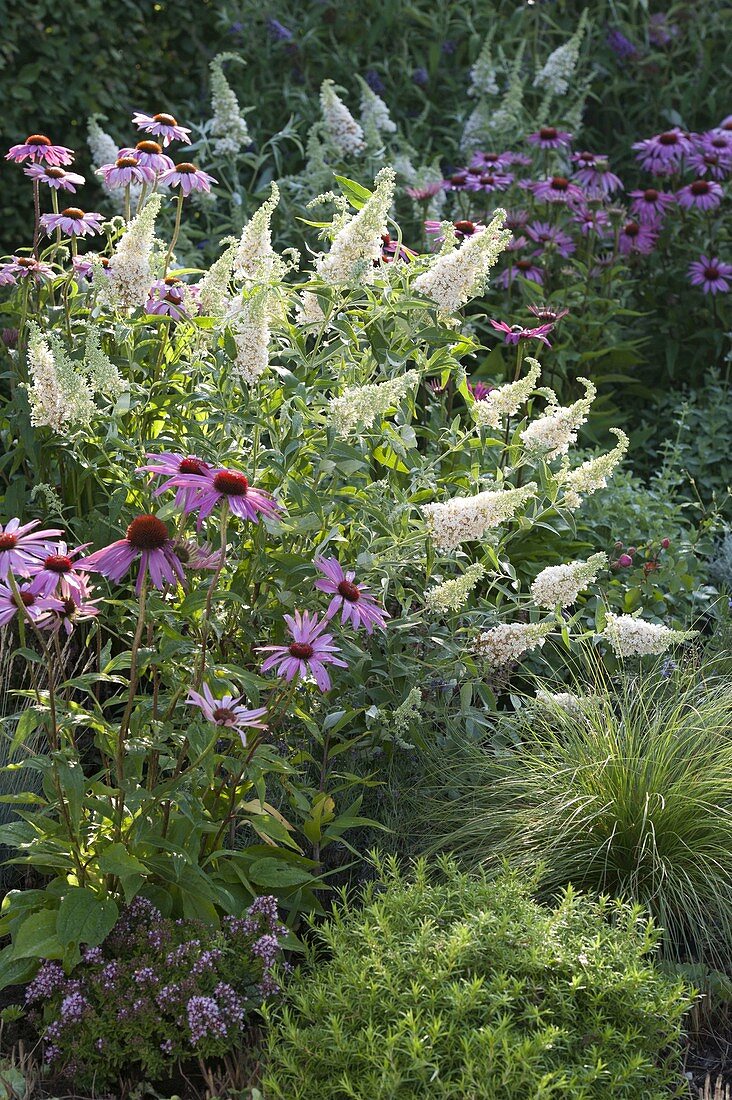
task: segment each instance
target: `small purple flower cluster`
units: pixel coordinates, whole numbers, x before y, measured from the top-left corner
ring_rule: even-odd
[[[45,962],[25,991],[31,1018],[43,1032],[46,1063],[61,1076],[72,1077],[79,1083],[112,1083],[118,1073],[136,1065],[142,1075],[155,1078],[173,1061],[195,1056],[218,1057],[240,1044],[248,1015],[266,998],[280,991],[273,970],[279,962],[286,928],[280,921],[274,897],[256,898],[244,917],[226,917],[219,931],[189,920],[164,918],[151,902],[138,896],[124,911],[102,946],[86,949],[73,977],[67,977],[58,961]]]

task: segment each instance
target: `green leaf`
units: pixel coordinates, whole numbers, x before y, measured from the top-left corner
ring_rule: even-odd
[[[13,942],[13,959],[31,958],[58,959],[63,956],[63,946],[60,941],[57,932],[58,911],[49,909],[43,909],[31,914],[19,927]]]
[[[111,930],[118,917],[118,908],[113,899],[101,899],[89,889],[82,887],[72,887],[62,901],[58,914],[57,934],[60,942],[64,945],[85,943],[94,946],[99,945]]]
[[[103,851],[98,860],[98,866],[101,873],[115,875],[121,879],[129,875],[148,875],[148,870],[144,863],[128,852],[124,844],[119,842],[111,845]]]
[[[27,982],[33,975],[36,965],[32,958],[15,959],[14,954],[15,948],[12,944],[5,947],[0,953],[0,991],[10,986]]]
[[[312,880],[313,876],[307,869],[270,857],[263,857],[252,863],[249,869],[250,876],[257,884],[275,889],[303,884]]]

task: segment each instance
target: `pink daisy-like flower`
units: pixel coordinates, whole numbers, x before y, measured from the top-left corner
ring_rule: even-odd
[[[24,610],[24,618],[31,619],[34,624],[41,625],[53,615],[54,611],[61,611],[63,607],[62,601],[53,596],[41,594],[35,581],[18,586],[18,595]],[[9,584],[2,582],[0,586],[0,627],[6,626],[18,615],[20,608],[14,592]]]
[[[231,729],[238,733],[245,748],[247,743],[247,729],[253,728],[262,730],[267,729],[267,723],[261,720],[267,716],[267,707],[248,709],[242,706],[242,698],[227,694],[219,698],[215,697],[207,684],[203,684],[201,693],[191,690],[185,702],[199,708],[208,722],[215,726]]]
[[[694,148],[693,143],[689,136],[677,126],[670,130],[633,144],[632,148],[637,152],[637,157],[643,168],[657,175],[671,174],[678,168],[685,155],[692,152]]]
[[[471,169],[494,171],[498,172],[513,163],[513,158],[511,152],[505,152],[500,154],[493,152],[477,152],[473,154],[470,165]]]
[[[469,177],[468,190],[488,194],[496,192],[505,191],[513,181],[514,177],[509,173],[495,173],[485,170],[477,174],[473,174]]]
[[[719,183],[699,177],[675,193],[680,206],[688,209],[693,208],[706,211],[713,209],[720,205],[724,194],[723,190]]]
[[[531,182],[529,188],[537,199],[544,202],[570,204],[584,202],[585,196],[581,188],[564,176],[555,176],[536,182]]]
[[[372,634],[375,626],[385,630],[388,615],[363,584],[355,584],[355,571],[345,572],[335,557],[316,556],[314,563],[325,577],[315,581],[315,588],[333,595],[326,613],[326,619],[330,619],[341,609],[341,623],[350,622],[356,630],[362,625],[368,634]]]
[[[11,518],[4,528],[0,525],[0,580],[6,580],[9,571],[26,577],[30,576],[34,566],[41,560],[53,552],[53,539],[64,533],[59,529],[34,530],[38,527],[40,521],[34,520],[22,526],[18,518]]]
[[[524,209],[510,209],[506,211],[506,219],[505,224],[506,228],[514,231],[523,229],[529,220],[529,212]]]
[[[94,212],[85,212],[79,208],[70,207],[59,213],[51,213],[42,215],[40,220],[41,224],[49,237],[58,228],[65,236],[80,236],[95,235],[101,233],[101,224],[104,219],[102,214]]]
[[[572,213],[571,216],[572,221],[579,225],[582,236],[589,236],[590,233],[595,233],[599,237],[605,236],[609,225],[609,218],[607,212],[601,207],[596,207],[584,206]]]
[[[527,167],[531,166],[532,162],[532,158],[526,154],[518,152],[510,152],[505,154],[507,158],[508,163],[516,166]]]
[[[718,129],[716,130],[707,131],[696,136],[696,141],[697,147],[705,152],[715,153],[721,155],[732,155],[732,132]]]
[[[576,246],[572,238],[559,227],[546,222],[535,221],[526,225],[525,232],[530,239],[541,245],[542,249],[554,251],[563,258],[569,258],[576,250]]]
[[[13,255],[11,261],[2,265],[1,270],[12,275],[14,280],[29,278],[38,283],[54,277],[53,269],[47,264],[32,257]]]
[[[162,152],[162,147],[158,142],[151,140],[142,140],[133,147],[124,147],[118,151],[118,157],[135,157],[141,167],[149,168],[158,173],[173,168],[174,164],[172,158]]]
[[[72,257],[72,263],[75,279],[80,289],[84,289],[84,283],[92,283],[95,268],[91,261],[79,256]],[[108,277],[110,261],[107,257],[97,255],[97,259],[101,267],[103,275]]]
[[[9,269],[9,265],[0,265],[0,286],[16,285],[16,279],[14,274]]]
[[[251,486],[245,475],[238,471],[226,468],[217,468],[198,473],[183,472],[168,479],[167,487],[194,491],[187,495],[183,508],[187,514],[195,510],[198,514],[199,523],[209,515],[219,501],[226,500],[232,513],[242,519],[257,523],[260,515],[269,518],[275,518],[283,512],[281,506],[264,490]]]
[[[673,194],[663,192],[653,188],[648,188],[644,190],[636,190],[629,193],[632,200],[631,210],[643,224],[653,224],[657,225],[671,207],[677,202]]]
[[[514,260],[512,265],[504,270],[499,276],[497,282],[506,290],[518,275],[541,286],[544,280],[544,275],[541,269],[532,259],[523,258],[519,258]]]
[[[415,201],[425,202],[432,198],[443,190],[444,186],[442,181],[435,181],[419,186],[405,187],[405,193]]]
[[[139,557],[140,564],[135,590],[139,596],[145,574],[149,571],[150,579],[156,588],[163,590],[166,584],[184,583],[185,578],[179,558],[175,555],[174,546],[167,525],[153,514],[143,514],[136,517],[128,526],[125,538],[119,540],[83,559],[79,563],[84,570],[99,573],[116,583],[122,579]]]
[[[284,619],[293,640],[289,645],[257,647],[260,652],[271,652],[261,666],[262,673],[274,668],[288,683],[295,678],[304,679],[311,674],[322,693],[331,689],[331,680],[325,666],[329,664],[345,668],[347,663],[335,655],[341,651],[333,643],[333,636],[325,631],[330,622],[326,617],[321,620],[314,613],[295,611],[294,616],[285,615]]]
[[[42,595],[55,595],[59,593],[64,599],[72,597],[80,599],[87,595],[88,587],[88,578],[82,573],[77,572],[75,568],[75,559],[88,547],[88,543],[69,550],[66,542],[62,541],[50,548],[50,552],[45,557],[41,558],[30,567],[30,573],[34,578]]]
[[[570,146],[572,139],[572,135],[567,132],[561,131],[554,127],[548,126],[540,128],[537,132],[527,135],[527,141],[535,146],[546,149],[555,149]]]
[[[385,263],[392,263],[397,257],[398,251],[398,258],[404,261],[409,262],[416,258],[418,253],[399,242],[387,233],[382,235],[382,241],[381,260]]]
[[[701,287],[704,293],[716,294],[729,292],[732,276],[732,265],[724,262],[715,257],[708,257],[702,253],[697,261],[692,262],[688,269],[689,278],[692,285]]]
[[[217,569],[221,562],[221,551],[215,551],[210,543],[199,543],[192,538],[175,540],[174,553],[179,559],[184,568],[193,571],[205,571]]]
[[[168,146],[174,139],[190,145],[190,129],[180,126],[172,115],[165,113],[159,113],[152,116],[141,112],[136,112],[132,118],[132,122],[141,130],[161,138],[163,145]]]
[[[39,163],[32,163],[24,169],[24,174],[43,183],[55,190],[63,190],[75,193],[78,186],[82,186],[85,182],[85,178],[81,175],[67,171],[61,167]]]
[[[531,329],[525,328],[520,325],[509,325],[508,323],[491,319],[490,323],[496,331],[501,332],[507,345],[517,345],[522,340],[537,339],[548,347],[552,347],[546,335],[553,330],[553,322],[546,323]]]
[[[495,387],[477,380],[476,382],[467,382],[468,389],[475,401],[481,401],[485,400]]]
[[[192,191],[205,192],[210,192],[211,185],[218,182],[215,178],[198,168],[191,162],[182,162],[163,172],[158,179],[160,183],[171,187],[180,186],[183,195],[188,196]]]
[[[54,145],[47,136],[39,134],[32,134],[26,138],[25,142],[14,146],[5,154],[5,159],[20,163],[29,160],[55,166],[70,164],[73,160],[73,151],[66,147]]]
[[[90,620],[100,613],[95,601],[74,595],[61,600],[62,609],[56,609],[52,619],[46,621],[42,625],[52,630],[63,630],[69,636],[77,623]],[[92,586],[87,585],[87,594],[92,591]]]
[[[719,181],[725,180],[732,172],[732,149],[728,152],[716,152],[700,149],[687,157],[687,166],[695,172],[698,177],[708,175],[713,179]]]
[[[149,472],[155,476],[162,476],[168,479],[155,490],[154,495],[159,496],[170,488],[176,488],[175,507],[190,510],[195,506],[195,498],[200,487],[186,487],[175,484],[174,479],[191,475],[202,477],[209,473],[210,467],[205,461],[194,455],[183,456],[170,452],[164,452],[160,454],[150,453],[146,454],[147,464],[137,468],[136,473]],[[186,507],[191,501],[191,509]]]
[[[716,129],[722,131],[728,131],[732,132],[732,115],[728,115],[726,118],[721,121]]]
[[[126,155],[120,154],[115,162],[104,165],[97,169],[97,174],[102,176],[107,187],[112,189],[124,187],[134,184],[143,184],[153,182],[155,178],[155,171],[152,167],[143,166],[135,156],[130,154]]]
[[[621,253],[625,255],[632,254],[649,254],[655,246],[657,238],[657,227],[632,220],[624,224],[620,231],[619,238],[619,248]]]
[[[467,189],[470,174],[467,169],[459,169],[443,180],[443,186],[445,190],[452,191],[463,191]]]
[[[474,222],[465,218],[454,222],[453,223],[457,240],[480,234],[485,228],[485,224],[478,222]],[[436,243],[442,243],[445,239],[442,230],[442,222],[428,219],[424,222],[425,232],[429,235],[434,236]]]
[[[539,305],[532,304],[527,306],[528,311],[543,323],[548,323],[555,324],[569,314],[569,309],[565,308],[556,310],[550,306],[545,304]]]
[[[622,187],[622,182],[618,176],[609,170],[608,158],[603,154],[594,154],[587,152],[573,154],[572,160],[577,166],[573,177],[586,191],[590,198],[604,198]]]
[[[153,283],[145,307],[147,314],[169,316],[175,320],[180,320],[189,315],[185,309],[186,304],[196,304],[195,300],[199,292],[199,288],[195,286],[189,286],[177,278],[170,276]]]

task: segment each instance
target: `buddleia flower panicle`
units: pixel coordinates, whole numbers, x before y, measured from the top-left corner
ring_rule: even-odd
[[[390,167],[383,167],[376,176],[374,191],[356,214],[339,220],[339,228],[328,252],[316,261],[316,272],[330,285],[345,285],[353,283],[371,283],[374,279],[376,270],[374,266],[381,257],[382,239],[387,230],[387,218],[393,199],[396,179],[394,170]]]
[[[145,305],[153,278],[151,259],[153,250],[155,222],[163,199],[159,193],[153,193],[147,200],[142,210],[131,222],[119,241],[109,263],[108,276],[109,293],[114,303],[125,309],[131,309]]]
[[[583,495],[591,495],[598,490],[607,487],[607,480],[621,462],[629,447],[629,439],[621,429],[614,428],[609,430],[619,439],[616,445],[609,453],[587,460],[574,469],[570,469],[566,463],[559,471],[557,475],[558,484],[564,489],[564,505],[571,510],[581,507]]]
[[[366,148],[363,130],[336,92],[334,82],[328,79],[322,82],[320,93],[320,102],[323,128],[330,144],[336,152],[346,159],[361,154]]]
[[[234,361],[234,371],[246,385],[253,387],[269,366],[269,350],[271,334],[270,323],[270,299],[272,292],[264,286],[244,300],[237,312],[231,330],[236,348],[236,355]]]
[[[511,239],[511,232],[503,228],[506,216],[505,210],[499,209],[490,223],[482,232],[464,238],[460,247],[441,254],[435,258],[428,269],[414,281],[414,289],[432,299],[443,313],[454,313],[484,288],[489,273]]]
[[[37,325],[31,322],[28,355],[29,384],[27,390],[31,413],[31,423],[35,426],[46,426],[60,434],[72,427],[88,424],[97,412],[93,399],[93,394],[84,375],[75,369],[57,338],[53,335],[43,336]]]
[[[272,181],[270,196],[258,209],[244,228],[236,250],[233,269],[235,278],[247,284],[267,284],[280,281],[286,266],[272,247],[271,226],[272,215],[279,202],[280,194],[277,184]]]
[[[521,440],[528,451],[541,454],[544,459],[548,461],[568,452],[570,446],[576,442],[579,429],[586,421],[591,406],[597,391],[593,383],[587,379],[578,377],[578,381],[585,386],[585,396],[569,406],[552,405],[545,414],[530,423],[521,433]]]
[[[360,110],[360,120],[367,144],[373,147],[380,147],[383,143],[383,135],[394,134],[398,128],[390,116],[388,107],[380,95],[373,91],[366,82],[359,76],[357,78],[361,89]]]
[[[229,286],[232,276],[236,253],[240,242],[232,241],[207,271],[197,285],[200,305],[203,315],[222,319],[230,302]]]
[[[491,390],[486,397],[474,403],[471,411],[477,425],[483,427],[499,428],[506,417],[514,416],[533,393],[541,373],[540,363],[534,358],[526,357],[525,361],[531,366],[525,377],[514,382]]]
[[[395,740],[404,747],[413,747],[409,742],[405,740],[410,731],[421,716],[422,694],[419,688],[413,687],[399,706],[395,708],[391,716],[390,731]]]
[[[579,561],[545,568],[537,575],[530,588],[532,598],[538,607],[551,610],[557,607],[565,608],[574,603],[581,591],[593,583],[601,569],[607,565],[607,556],[603,553],[597,553],[585,561]]]
[[[435,612],[458,612],[465,604],[470,594],[484,576],[486,571],[483,565],[478,562],[469,566],[460,577],[442,582],[428,590],[425,594],[425,607],[429,610]]]
[[[494,491],[485,491],[469,497],[455,497],[443,503],[433,503],[422,506],[422,510],[428,532],[439,550],[448,551],[457,548],[462,542],[480,539],[487,530],[507,523],[523,505],[536,494],[537,484],[532,482],[523,487]]]
[[[461,149],[466,153],[471,153],[482,147],[490,147],[524,129],[522,123],[524,87],[523,57],[526,43],[522,39],[509,73],[506,89],[497,108],[491,96],[485,95],[479,98],[473,111],[466,121],[461,139]]]
[[[494,31],[490,30],[486,37],[478,57],[470,70],[470,84],[468,88],[468,96],[473,97],[493,96],[498,94],[499,90],[496,78],[496,71],[493,59],[493,45]]]
[[[582,717],[586,715],[588,711],[601,697],[596,695],[578,696],[569,692],[552,693],[540,688],[536,694],[535,704],[547,710],[556,712],[558,710],[562,711],[574,718]]]
[[[117,368],[102,349],[100,331],[98,326],[89,323],[86,334],[85,347],[84,369],[87,374],[91,388],[96,395],[101,395],[114,402],[128,388],[124,381],[121,377]]]
[[[394,408],[419,381],[418,371],[410,370],[398,378],[359,387],[349,387],[339,396],[330,402],[330,418],[337,436],[347,437],[359,423],[369,428],[382,418],[390,409]]]
[[[543,646],[553,624],[539,623],[502,623],[497,626],[480,634],[475,645],[476,650],[490,668],[504,668],[518,660],[526,653]]]
[[[587,23],[587,8],[584,8],[576,29],[570,39],[552,52],[540,70],[536,73],[533,83],[534,87],[540,88],[553,97],[562,97],[568,89],[577,66],[580,48]]]
[[[311,291],[303,290],[295,297],[295,317],[297,325],[301,327],[310,326],[321,326],[325,321],[325,315],[317,295]]]
[[[662,654],[673,645],[684,642],[696,636],[698,632],[673,630],[660,624],[651,623],[632,615],[616,615],[608,611],[605,628],[601,635],[610,645],[616,656],[620,658],[625,657]]]
[[[224,75],[223,64],[226,60],[242,60],[237,55],[229,53],[221,53],[216,55],[210,63],[211,98],[213,115],[210,130],[213,139],[213,151],[216,156],[235,157],[252,142],[245,118],[242,114],[236,95]]]

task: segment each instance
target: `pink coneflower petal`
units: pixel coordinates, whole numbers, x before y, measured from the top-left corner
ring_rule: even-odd
[[[60,167],[37,162],[33,162],[24,169],[24,173],[31,178],[38,180],[55,190],[63,190],[75,193],[78,186],[82,186],[85,182],[85,178],[77,173],[69,172]]]
[[[537,132],[528,135],[527,140],[530,143],[540,148],[549,149],[556,149],[569,146],[572,141],[572,135],[567,132],[561,131],[554,127],[548,126],[540,128]]]
[[[725,263],[716,257],[709,257],[702,254],[697,261],[692,262],[688,269],[689,278],[692,285],[701,287],[704,293],[728,293],[732,279],[732,264]]]
[[[125,187],[132,185],[143,185],[155,181],[155,169],[142,165],[137,157],[133,154],[120,154],[115,162],[103,165],[97,169],[97,174],[102,176],[107,187],[113,189]]]
[[[53,552],[54,545],[52,540],[64,533],[59,529],[35,530],[41,521],[35,520],[21,526],[20,520],[16,517],[9,520],[4,528],[0,525],[0,580],[5,580],[10,572],[26,577],[30,576],[40,561]]]
[[[522,340],[537,339],[548,347],[552,347],[546,335],[553,330],[553,322],[549,322],[530,329],[517,325],[510,325],[506,322],[498,321],[491,319],[490,323],[495,330],[502,333],[507,345],[517,345]]]
[[[214,177],[203,171],[190,162],[182,162],[163,172],[159,177],[159,182],[164,185],[173,187],[179,186],[183,195],[188,196],[192,191],[209,192],[212,185],[218,182]]]
[[[687,209],[695,208],[704,211],[716,208],[721,203],[724,193],[719,183],[703,178],[698,178],[676,192],[676,198],[680,206]]]
[[[71,207],[59,212],[41,215],[40,223],[50,237],[56,229],[60,229],[65,236],[81,236],[94,235],[101,232],[101,225],[104,219],[102,214],[94,212],[86,212],[79,208]]]
[[[165,113],[159,113],[152,116],[141,112],[136,112],[132,118],[132,122],[140,129],[161,138],[164,146],[169,145],[174,139],[190,145],[190,129],[180,126],[172,115]]]
[[[19,163],[29,160],[53,166],[67,165],[73,162],[73,151],[66,147],[54,145],[46,135],[34,134],[26,138],[25,142],[11,147],[4,158]]]
[[[315,581],[315,588],[333,595],[326,613],[326,619],[330,619],[341,609],[343,623],[349,621],[356,630],[363,624],[368,634],[372,633],[375,625],[385,630],[388,615],[364,585],[355,583],[355,573],[351,571],[345,572],[337,559],[318,556],[313,561],[324,577]]]

